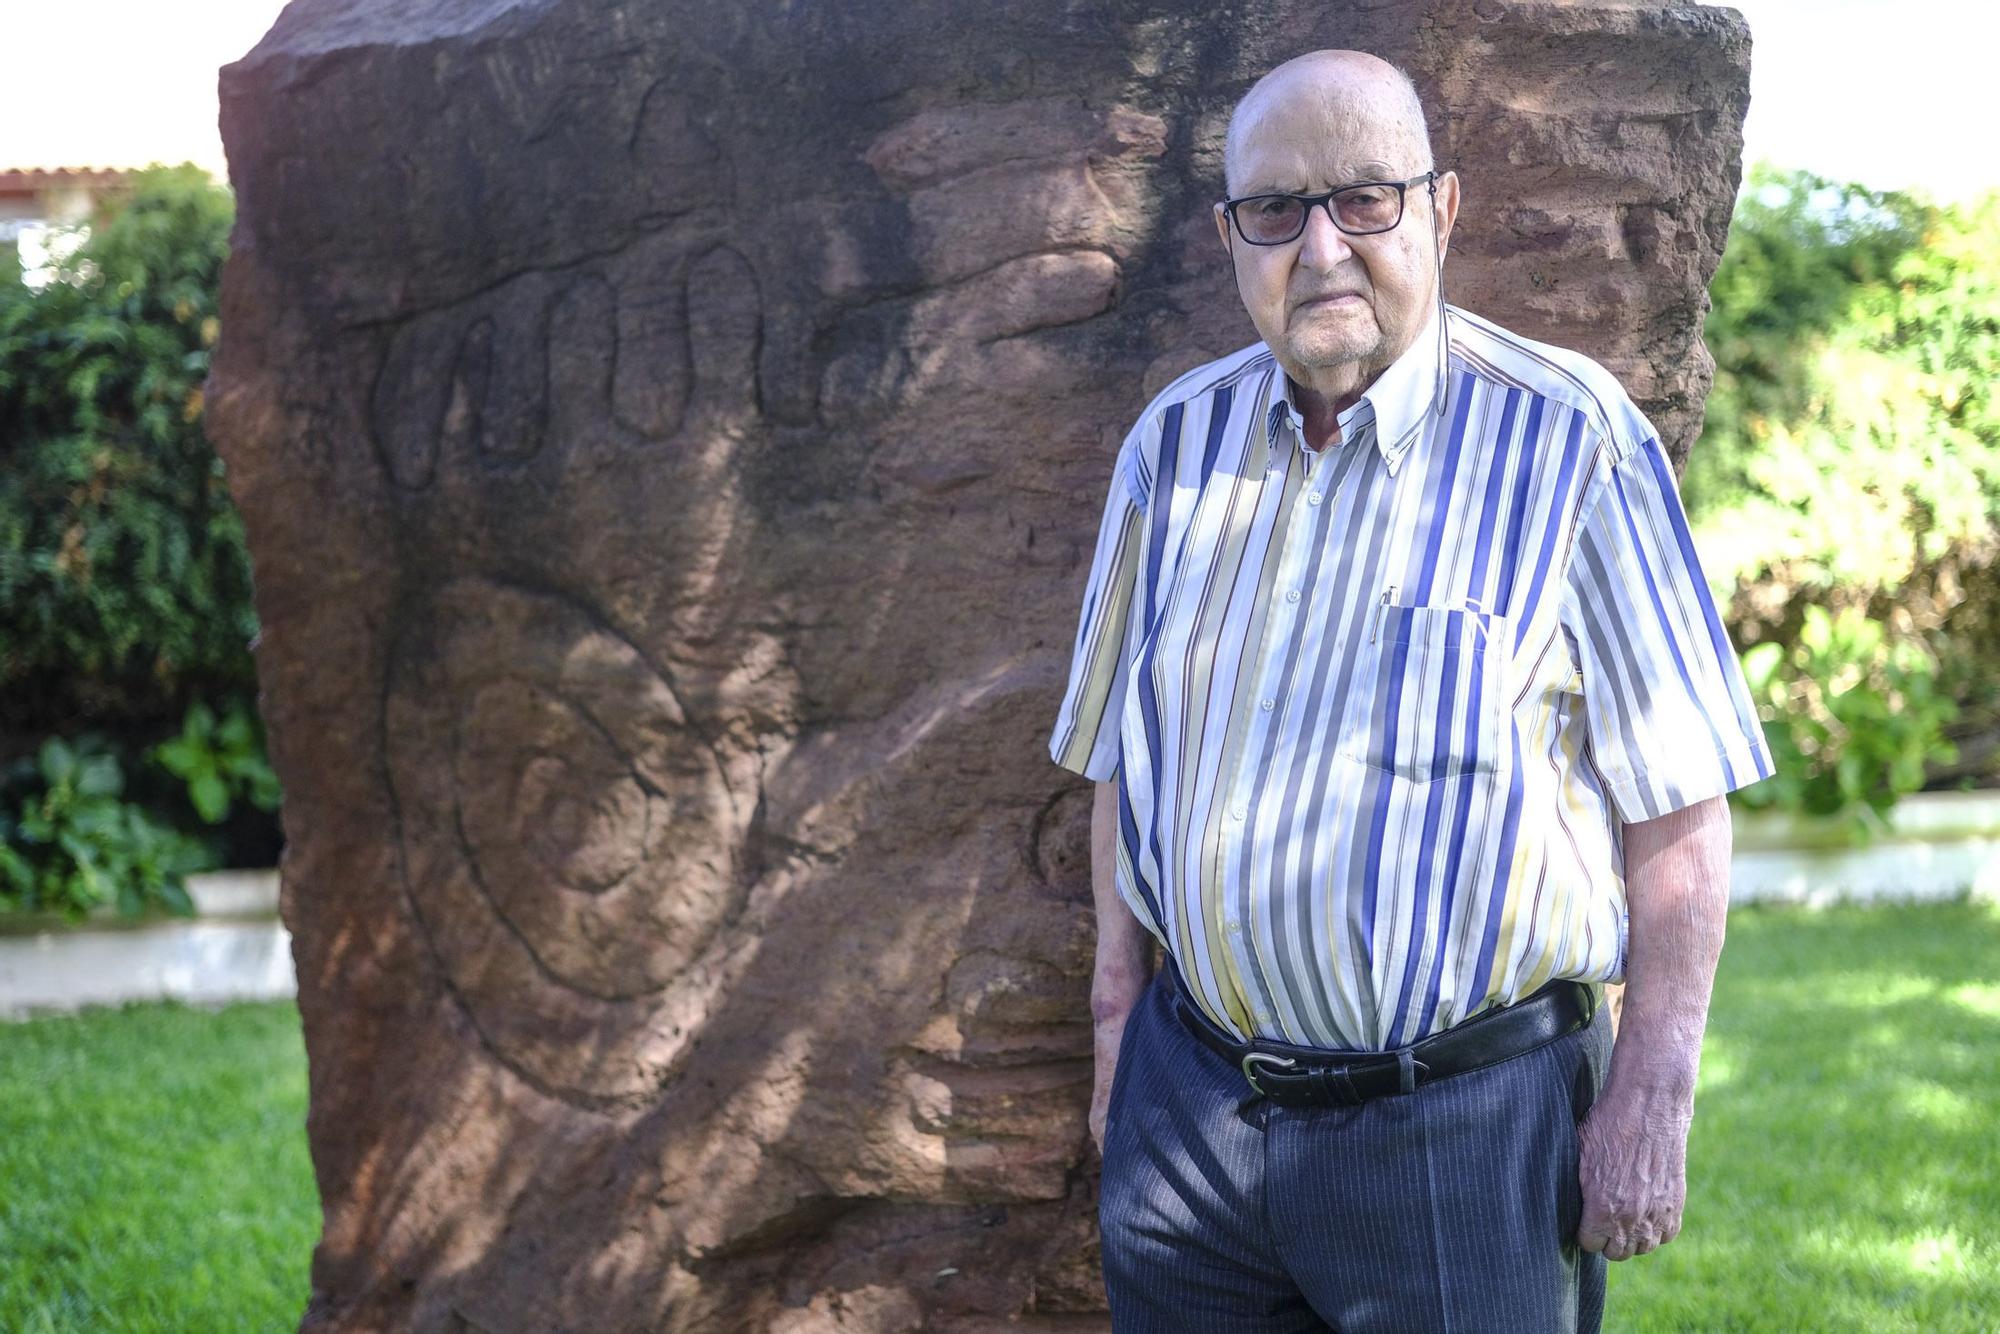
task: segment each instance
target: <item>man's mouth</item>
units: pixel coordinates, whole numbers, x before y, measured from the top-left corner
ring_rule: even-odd
[[[1358,303],[1362,299],[1360,294],[1351,292],[1327,294],[1306,300],[1302,305],[1306,307],[1325,306],[1336,306],[1351,303]]]

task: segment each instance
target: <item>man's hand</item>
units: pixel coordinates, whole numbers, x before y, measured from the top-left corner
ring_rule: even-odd
[[[1680,1105],[1668,1097],[1642,1098],[1607,1085],[1580,1126],[1579,1168],[1583,1205],[1577,1240],[1582,1250],[1602,1252],[1608,1260],[1623,1260],[1650,1251],[1672,1239],[1680,1229],[1686,1191],[1685,1162],[1687,1136],[1692,1117],[1692,1099]]]
[[[1712,983],[1725,932],[1732,830],[1726,800],[1719,795],[1652,819],[1623,825],[1628,928],[1623,1009],[1605,1083],[1579,1129],[1579,1176],[1582,1198],[1577,1245],[1616,1261],[1650,1251],[1678,1235],[1686,1193],[1685,1163],[1700,1051]]]

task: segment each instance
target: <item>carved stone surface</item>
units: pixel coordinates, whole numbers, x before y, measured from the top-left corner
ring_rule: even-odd
[[[223,125],[239,207],[208,415],[255,553],[263,707],[286,796],[283,886],[312,1071],[309,1131],[325,1214],[307,1329],[963,1330],[1100,1328],[1090,1098],[1088,796],[1046,754],[1112,452],[1144,399],[1177,371],[1255,340],[1208,217],[1230,105],[1268,67],[1314,46],[1362,46],[1409,66],[1428,97],[1439,156],[1466,184],[1446,283],[1457,303],[1605,360],[1685,454],[1709,372],[1696,334],[1736,183],[1749,42],[1732,11],[1696,8],[1278,3],[1229,14],[1191,3],[817,6],[541,0],[294,0],[256,51],[223,71]]]

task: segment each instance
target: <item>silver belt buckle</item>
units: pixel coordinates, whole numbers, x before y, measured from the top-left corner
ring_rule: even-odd
[[[1241,1067],[1246,1079],[1254,1090],[1261,1096],[1271,1096],[1257,1081],[1256,1075],[1252,1067],[1254,1062],[1266,1062],[1276,1069],[1292,1069],[1298,1064],[1294,1059],[1270,1053],[1253,1050],[1246,1053],[1241,1062]]]

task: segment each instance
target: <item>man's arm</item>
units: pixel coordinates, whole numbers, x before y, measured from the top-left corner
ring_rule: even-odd
[[[1678,1234],[1685,1197],[1685,1152],[1701,1045],[1713,980],[1725,933],[1732,832],[1726,797],[1719,795],[1651,820],[1623,824],[1628,935],[1623,1008],[1605,1086],[1581,1126],[1579,1168],[1583,1199],[1578,1244],[1616,1261],[1649,1251]]]
[[[1118,786],[1116,779],[1095,784],[1091,834],[1091,878],[1097,925],[1097,939],[1091,998],[1094,1033],[1095,1079],[1089,1125],[1101,1153],[1111,1084],[1126,1018],[1152,973],[1152,938],[1119,897],[1115,887]]]

